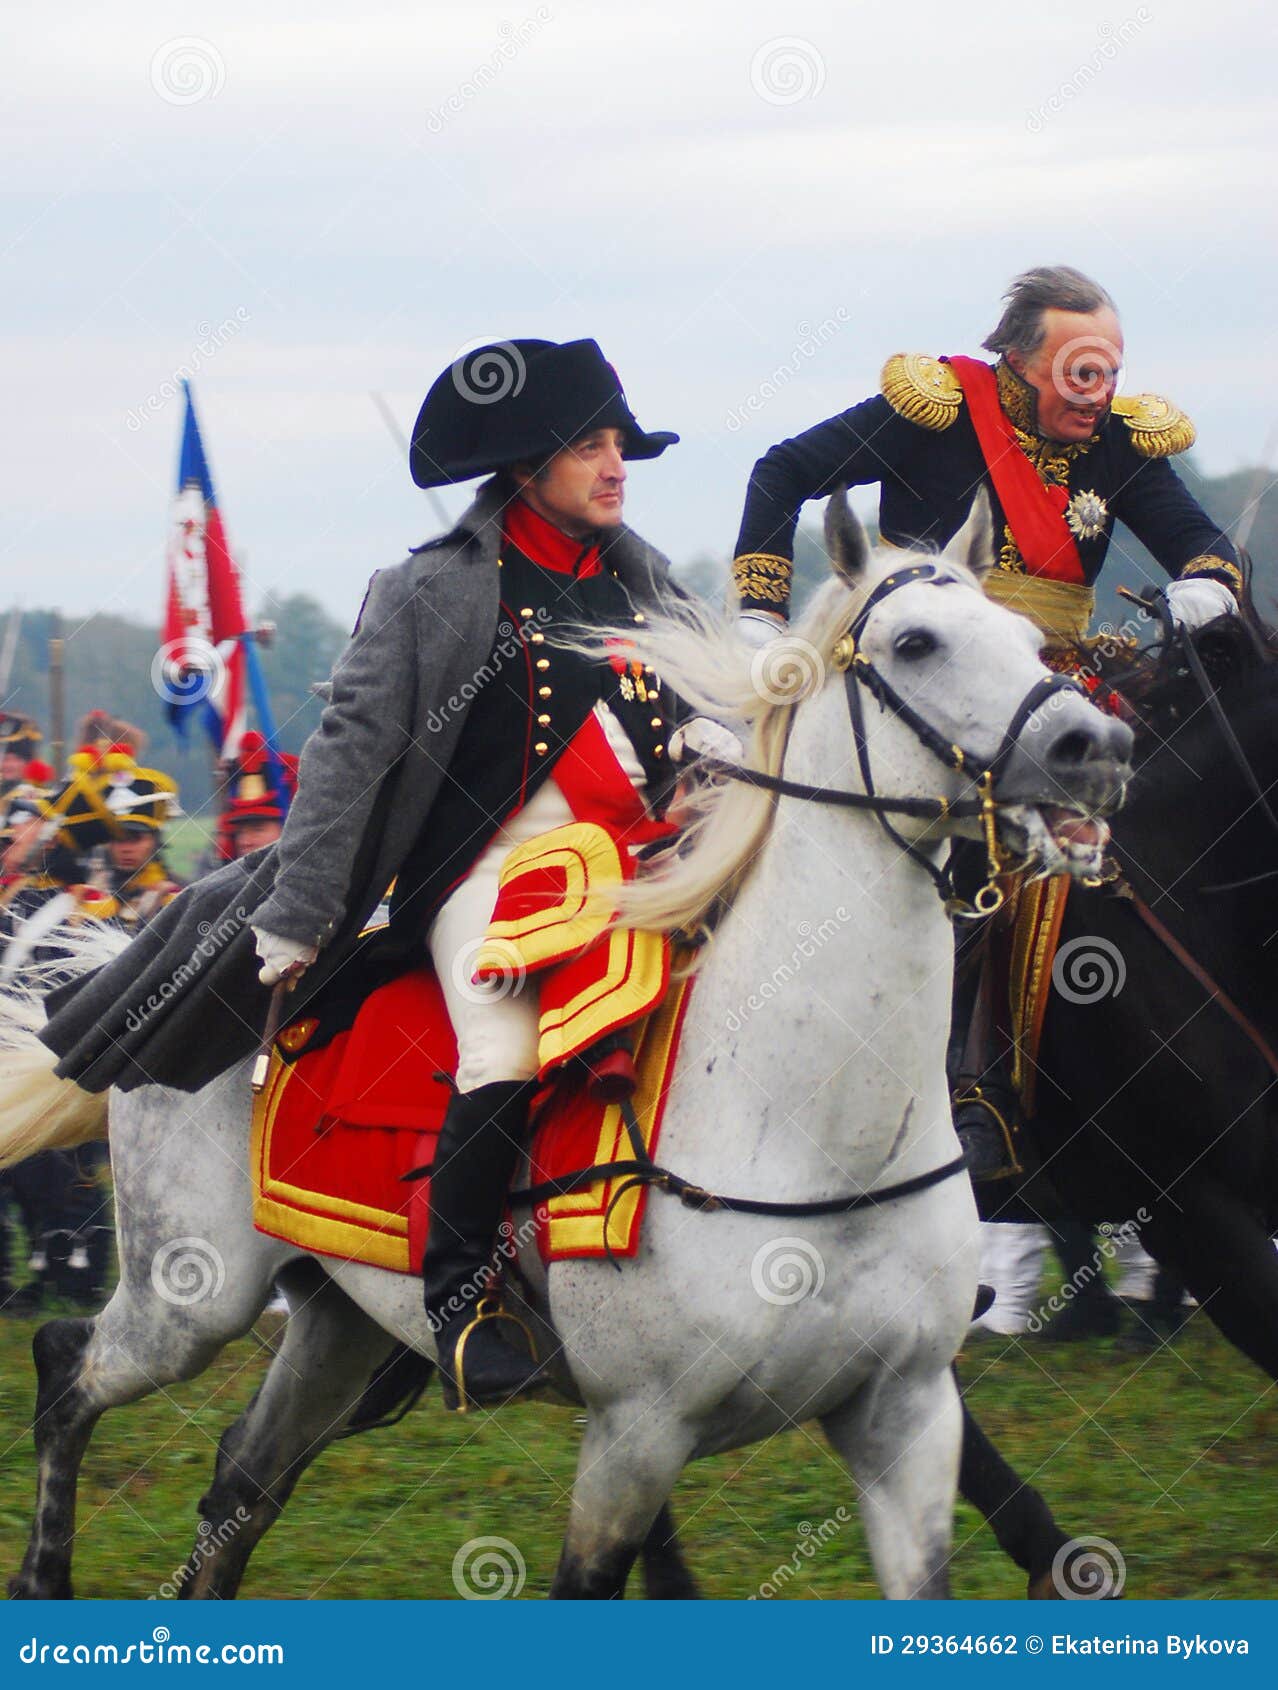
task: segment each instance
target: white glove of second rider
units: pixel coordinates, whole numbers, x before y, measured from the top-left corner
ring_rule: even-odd
[[[736,734],[719,722],[707,717],[694,717],[676,729],[669,741],[668,752],[672,762],[680,764],[698,757],[708,757],[727,762],[740,762],[744,755],[744,747]]]
[[[745,644],[753,648],[761,648],[786,632],[786,620],[777,614],[765,611],[743,610],[738,614],[737,625],[738,633]]]
[[[315,945],[286,938],[255,927],[253,927],[257,954],[263,965],[259,972],[259,979],[264,985],[273,986],[283,979],[299,975],[318,958],[318,949]]]
[[[1165,591],[1168,607],[1177,628],[1193,631],[1225,614],[1237,614],[1238,606],[1234,595],[1222,582],[1208,578],[1192,578],[1170,582]]]

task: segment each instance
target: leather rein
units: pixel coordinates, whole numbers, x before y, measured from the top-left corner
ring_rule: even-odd
[[[634,1157],[595,1165],[510,1192],[510,1208],[534,1206],[552,1197],[575,1193],[603,1179],[622,1178],[622,1183],[611,1198],[602,1224],[606,1257],[619,1272],[621,1266],[613,1254],[609,1237],[612,1215],[619,1201],[630,1191],[646,1186],[677,1196],[686,1207],[705,1213],[726,1212],[795,1219],[847,1214],[874,1207],[927,1190],[966,1170],[963,1155],[937,1168],[892,1185],[836,1198],[787,1203],[732,1197],[714,1193],[655,1163],[649,1154],[632,1101],[625,1098],[619,1106]]]
[[[1274,832],[1278,836],[1278,818],[1236,734],[1194,643],[1191,633],[1178,631],[1164,587],[1144,597],[1125,593],[1160,621],[1165,651],[1177,643],[1182,650],[1188,667],[1220,732],[1227,750],[1251,791],[1262,814]],[[1205,895],[1223,894],[1247,888],[1278,876],[1277,867],[1238,880],[1203,887],[1199,890]]]

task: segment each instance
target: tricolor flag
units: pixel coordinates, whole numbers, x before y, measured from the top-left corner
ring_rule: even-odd
[[[199,720],[224,758],[236,755],[245,726],[245,643],[240,639],[247,629],[237,568],[230,554],[188,383],[184,381],[185,413],[173,517],[167,553],[167,591],[160,666],[167,713],[179,740],[186,741],[189,721]]]

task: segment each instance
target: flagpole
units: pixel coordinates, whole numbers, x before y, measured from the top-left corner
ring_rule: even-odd
[[[407,463],[410,453],[409,443],[382,394],[378,392],[370,392],[370,398],[381,416],[388,430],[402,451]],[[438,520],[445,531],[451,531],[455,524],[442,500],[435,488],[427,488],[426,493]]]
[[[51,756],[56,776],[60,777],[63,771],[66,738],[65,719],[65,692],[64,643],[61,613],[55,610],[52,614],[51,629],[48,648],[49,662]]]
[[[16,605],[10,612],[7,620],[3,646],[0,650],[0,695],[7,693],[16,653],[23,616],[23,609]]]

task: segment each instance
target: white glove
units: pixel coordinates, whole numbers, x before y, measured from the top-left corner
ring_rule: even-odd
[[[1223,615],[1238,613],[1237,601],[1232,593],[1222,582],[1207,578],[1172,581],[1165,590],[1167,603],[1174,622],[1178,628],[1192,631]]]
[[[739,612],[737,628],[743,643],[753,648],[761,648],[787,631],[787,622],[779,614],[751,609]]]
[[[744,747],[737,735],[720,723],[705,717],[694,717],[675,730],[669,741],[668,753],[672,762],[679,764],[703,756],[734,763],[743,760]]]
[[[301,974],[318,957],[318,949],[315,945],[290,939],[253,927],[257,954],[263,965],[259,972],[259,979],[263,985],[273,986],[283,979]]]

